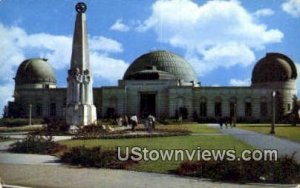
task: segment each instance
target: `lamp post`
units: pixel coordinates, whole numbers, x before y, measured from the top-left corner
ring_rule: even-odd
[[[276,91],[273,91],[272,94],[272,118],[271,129],[270,134],[275,134],[275,103]]]
[[[29,107],[29,125],[33,124],[32,123],[32,104],[30,104]]]

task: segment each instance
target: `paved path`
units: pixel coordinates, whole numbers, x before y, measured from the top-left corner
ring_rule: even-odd
[[[47,155],[29,154],[20,154],[14,153],[0,152],[0,163],[5,164],[28,164],[32,165],[36,164],[43,165],[58,165],[61,163],[58,163],[59,160],[60,159],[54,156]]]
[[[10,140],[12,141],[8,141],[0,142],[0,151],[4,151],[8,150],[9,146],[15,142],[17,141],[14,140]]]
[[[121,170],[81,168],[68,167],[63,165],[59,165],[55,166],[51,165],[14,165],[0,164],[0,175],[6,183],[32,187],[60,188],[65,187],[80,188],[84,187],[93,188],[105,187],[110,188],[117,188],[122,187],[127,188],[148,188],[152,187],[159,188],[169,188],[167,187],[178,188],[187,187],[196,188],[200,187],[207,188],[217,188],[221,187],[226,188],[236,188],[240,187],[247,188],[270,187],[276,187],[271,185],[256,184],[252,185],[238,184],[233,184],[218,182],[214,182],[202,180],[196,178],[180,177],[172,175],[152,173],[137,172]],[[290,186],[279,186],[282,187],[292,187]]]
[[[298,143],[281,138],[275,136],[269,135],[264,134],[253,131],[246,130],[237,128],[227,128],[220,129],[218,124],[209,124],[209,126],[216,128],[221,130],[222,133],[230,135],[259,149],[274,149],[278,151],[279,156],[289,155],[290,157],[296,151],[295,158],[299,163],[300,161],[300,143]]]
[[[48,155],[26,154],[8,153],[6,151],[12,143],[16,142],[14,139],[14,141],[10,141],[0,142],[0,163],[7,164],[34,164],[51,165],[55,165],[60,164],[56,162],[60,159],[56,157]],[[71,136],[53,136],[53,140],[56,141],[66,140],[71,139]],[[16,135],[12,134],[8,137],[18,139],[22,139],[18,136],[24,136],[25,138],[25,135]]]

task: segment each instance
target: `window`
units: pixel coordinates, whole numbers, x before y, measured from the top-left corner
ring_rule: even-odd
[[[188,117],[188,109],[185,107],[180,107],[179,109],[179,113],[182,117],[183,119],[187,119]]]
[[[260,105],[260,116],[262,117],[266,117],[268,114],[268,109],[267,102],[261,102]]]
[[[288,111],[292,110],[291,109],[291,105],[292,104],[288,103],[287,108]]]
[[[245,105],[245,116],[247,117],[251,117],[252,115],[252,106],[251,102],[246,102]]]
[[[207,106],[206,102],[201,102],[200,105],[200,116],[205,117],[207,116]]]
[[[50,106],[50,116],[56,116],[56,103],[51,103]]]
[[[115,108],[116,110],[118,102],[117,97],[113,96],[109,98],[109,107],[111,108]]]
[[[215,102],[215,116],[218,117],[222,116],[222,103],[220,102]]]
[[[230,102],[229,105],[230,113],[230,117],[234,117],[235,111],[235,103],[234,102]]]
[[[36,115],[37,117],[42,116],[42,106],[39,102],[37,105],[36,103]]]
[[[109,107],[108,109],[107,107],[106,113],[106,117],[109,118],[115,118],[117,115],[115,108],[113,108]]]

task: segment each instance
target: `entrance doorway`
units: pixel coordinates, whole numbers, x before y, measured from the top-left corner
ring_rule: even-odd
[[[140,96],[140,114],[143,118],[146,115],[150,114],[155,116],[156,114],[156,110],[155,112],[156,106],[156,94],[150,94],[142,93]]]

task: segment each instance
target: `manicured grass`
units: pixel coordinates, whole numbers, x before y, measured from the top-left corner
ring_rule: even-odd
[[[119,146],[124,151],[126,147],[132,147],[136,146],[149,149],[148,150],[156,149],[160,149],[164,150],[169,149],[178,149],[197,150],[200,146],[200,150],[209,149],[207,150],[218,149],[235,149],[238,157],[242,150],[247,149],[254,149],[253,147],[241,142],[234,138],[230,136],[224,135],[199,135],[195,136],[183,136],[165,137],[143,138],[119,139],[104,139],[82,140],[75,140],[61,141],[60,143],[70,147],[80,146],[83,145],[87,147],[92,147],[101,146],[106,149],[114,149]],[[182,161],[178,160],[166,161],[159,160],[157,161],[143,161],[139,162],[135,169],[139,171],[156,172],[166,173],[171,170],[175,170],[179,165]],[[199,125],[204,127],[199,128],[193,125],[191,129],[195,132],[201,132],[211,133],[216,132],[207,127],[204,125]],[[183,126],[189,127],[186,125],[178,125]]]
[[[275,136],[276,136],[288,139],[293,141],[300,142],[300,126],[295,126],[280,124],[279,124],[275,126]],[[252,124],[254,125],[249,124],[246,124],[242,125],[237,125],[237,127],[242,129],[259,132],[259,133],[268,134],[270,133],[270,124]]]
[[[193,133],[201,133],[205,134],[214,133],[220,133],[220,131],[219,130],[208,126],[204,124],[199,124],[193,123],[193,124],[171,125],[158,125],[157,128],[160,129],[185,129],[191,131]]]

